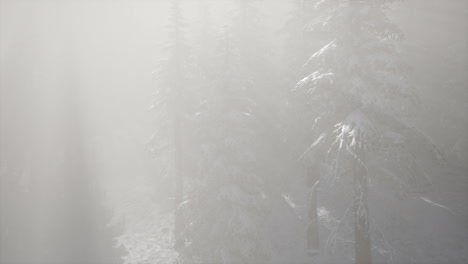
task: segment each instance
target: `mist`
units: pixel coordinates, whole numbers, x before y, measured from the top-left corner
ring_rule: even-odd
[[[40,264],[155,264],[320,263],[324,264],[417,263],[468,263],[468,2],[463,0],[361,0],[115,0],[0,0],[0,264]]]

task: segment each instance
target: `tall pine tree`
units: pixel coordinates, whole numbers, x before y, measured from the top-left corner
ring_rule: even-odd
[[[258,36],[264,33],[259,30],[258,11],[251,1],[240,0],[235,2],[235,11],[232,25],[224,28],[213,62],[215,67],[204,68],[206,78],[200,88],[203,95],[195,120],[197,124],[198,160],[199,169],[186,205],[190,222],[187,226],[185,250],[183,258],[186,262],[215,263],[266,263],[270,257],[270,248],[264,233],[268,210],[268,200],[265,191],[265,174],[262,168],[264,144],[261,137],[263,128],[267,118],[259,111],[259,103],[261,92],[265,87],[265,69],[263,41]]]
[[[308,64],[314,71],[298,83],[293,93],[298,95],[298,104],[305,108],[304,115],[313,128],[315,140],[310,141],[306,152],[316,149],[318,153],[327,153],[326,160],[330,166],[326,173],[329,182],[344,178],[340,176],[348,175],[354,191],[352,208],[354,227],[354,238],[355,262],[359,264],[371,263],[371,246],[370,221],[368,207],[368,185],[370,173],[380,170],[392,171],[387,179],[395,188],[408,190],[409,186],[419,185],[423,182],[414,152],[415,148],[414,142],[428,142],[428,138],[416,128],[410,125],[409,109],[417,100],[414,90],[407,77],[407,68],[398,54],[397,43],[402,37],[402,33],[389,19],[386,13],[390,1],[378,0],[357,0],[328,1],[322,0],[315,5],[322,15],[310,26],[314,31],[327,32],[334,39],[310,57]]]
[[[158,131],[153,135],[154,150],[156,154],[166,156],[163,160],[169,162],[162,166],[172,165],[161,172],[168,175],[174,180],[174,230],[175,248],[178,249],[180,243],[182,243],[181,233],[185,227],[185,222],[182,210],[180,206],[183,201],[184,191],[185,164],[186,156],[184,149],[188,132],[185,128],[187,121],[187,115],[190,98],[189,79],[190,69],[188,46],[186,45],[185,38],[182,14],[180,4],[180,0],[172,0],[171,7],[170,26],[169,39],[166,48],[169,54],[167,59],[161,62],[159,76],[160,83],[156,95],[156,100],[154,104],[158,121]],[[166,155],[170,155],[169,159]]]

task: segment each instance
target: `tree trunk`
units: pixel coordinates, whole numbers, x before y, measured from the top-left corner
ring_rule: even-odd
[[[183,171],[182,146],[180,134],[180,122],[179,117],[176,117],[175,124],[174,134],[175,146],[175,202],[174,206],[175,210],[174,215],[174,235],[175,243],[174,245],[176,250],[180,249],[183,241],[181,238],[181,234],[183,230],[185,222],[184,216],[180,206],[183,201]]]
[[[318,254],[320,249],[319,232],[318,216],[317,207],[317,190],[319,175],[320,171],[317,165],[315,165],[308,170],[308,180],[307,184],[311,189],[309,200],[309,223],[307,227],[307,248],[308,254],[312,256]]]
[[[367,171],[362,162],[362,158],[360,161],[356,161],[354,172],[354,201],[353,210],[355,234],[355,264],[371,264],[371,247],[370,232],[369,217],[367,197],[368,197],[367,175]],[[358,155],[362,157],[364,155]]]

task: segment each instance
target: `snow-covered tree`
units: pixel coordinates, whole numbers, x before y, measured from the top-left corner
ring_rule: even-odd
[[[286,94],[286,111],[283,123],[287,137],[288,147],[290,154],[290,158],[296,167],[294,171],[299,177],[301,182],[306,181],[308,188],[308,212],[306,217],[308,218],[306,237],[307,241],[307,250],[309,255],[317,255],[319,248],[319,229],[317,211],[318,172],[315,170],[316,166],[310,165],[319,157],[300,157],[304,142],[310,141],[313,137],[308,129],[308,122],[302,122],[303,114],[302,110],[298,110]],[[307,69],[304,65],[307,61],[307,57],[317,44],[312,41],[311,34],[308,27],[314,17],[313,1],[307,0],[294,0],[292,3],[292,9],[283,30],[286,36],[284,48],[284,75],[286,79],[286,87],[293,85],[297,80],[303,76]]]
[[[155,145],[153,149],[158,158],[164,159],[167,162],[160,164],[165,167],[157,177],[165,176],[169,176],[174,179],[175,186],[174,195],[174,236],[176,249],[180,241],[180,235],[185,225],[183,214],[179,207],[183,200],[184,176],[184,165],[185,157],[184,148],[187,132],[184,128],[190,103],[190,91],[188,82],[190,71],[189,53],[185,40],[182,15],[179,0],[172,0],[172,11],[170,19],[170,30],[169,39],[167,47],[169,56],[166,60],[162,61],[159,76],[161,82],[158,88],[154,105],[156,111],[158,122],[158,130],[153,137]]]
[[[188,156],[187,145],[190,132],[187,127],[194,100],[194,84],[190,82],[194,74],[192,61],[186,39],[180,0],[171,0],[170,5],[168,32],[168,39],[163,49],[168,56],[161,60],[156,71],[157,85],[152,106],[155,130],[148,143],[156,172],[151,179],[141,179],[135,175],[135,186],[128,186],[128,192],[123,192],[121,197],[117,197],[118,208],[115,208],[114,224],[124,223],[124,232],[118,239],[118,245],[126,249],[129,254],[124,258],[126,263],[165,263],[177,260],[179,247],[184,243],[182,235],[186,225],[183,211],[181,207],[184,197],[184,185],[188,172],[185,165]]]
[[[281,184],[277,181],[283,178],[279,173],[283,168],[278,161],[284,161],[282,158],[284,145],[281,133],[281,123],[280,119],[281,107],[285,93],[281,81],[280,73],[274,62],[276,60],[270,39],[270,33],[265,25],[261,21],[264,16],[262,12],[265,11],[258,5],[262,2],[255,0],[235,0],[232,21],[230,28],[231,36],[230,46],[234,55],[232,58],[238,66],[235,72],[239,86],[246,90],[248,95],[256,105],[256,120],[255,130],[258,135],[258,151],[262,152],[257,161],[259,167],[263,168],[263,173],[269,177],[267,190],[273,190]]]
[[[226,33],[221,54],[218,60],[218,77],[213,80],[197,115],[197,121],[199,125],[197,130],[199,146],[199,172],[186,206],[190,219],[185,236],[186,240],[185,255],[185,260],[190,263],[262,263],[267,259],[268,253],[262,238],[261,221],[265,216],[263,186],[256,164],[256,135],[253,129],[255,122],[255,106],[236,74],[239,66],[236,62],[236,55],[230,47],[228,33]]]
[[[268,200],[265,191],[265,174],[261,168],[262,156],[260,152],[263,144],[259,127],[260,122],[257,97],[263,84],[258,77],[265,72],[261,56],[263,51],[255,34],[257,27],[257,11],[250,1],[237,1],[233,25],[225,27],[215,54],[214,65],[206,75],[207,79],[203,81],[204,85],[200,89],[204,95],[195,119],[198,148],[198,172],[185,206],[189,222],[184,236],[186,242],[182,256],[186,263],[265,263],[270,257],[269,244],[266,239],[264,226],[268,212]]]
[[[303,118],[309,121],[313,137],[304,151],[304,155],[309,155],[314,148],[327,154],[323,171],[328,183],[333,183],[338,179],[348,182],[354,187],[353,208],[355,263],[371,263],[371,246],[370,221],[368,209],[368,183],[371,176],[386,175],[384,179],[394,186],[394,191],[407,190],[412,186],[420,186],[424,182],[415,152],[416,146],[422,142],[429,143],[428,138],[416,128],[410,125],[408,111],[417,100],[415,92],[407,77],[408,70],[398,53],[398,42],[402,37],[402,33],[388,18],[386,11],[392,1],[376,0],[351,0],[329,1],[317,1],[316,8],[321,14],[310,27],[313,31],[328,32],[333,39],[310,57],[308,65],[316,70],[299,82],[293,92],[296,97],[296,102],[304,113]],[[428,146],[434,151],[432,144],[423,144]]]

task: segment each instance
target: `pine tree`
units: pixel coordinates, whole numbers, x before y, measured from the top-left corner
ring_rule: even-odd
[[[280,132],[281,128],[281,119],[280,121],[281,109],[279,106],[284,100],[284,92],[279,71],[274,62],[275,58],[270,39],[270,33],[261,21],[262,17],[262,9],[258,7],[259,0],[235,0],[233,2],[235,7],[230,28],[232,53],[236,55],[231,58],[238,67],[235,72],[239,87],[246,90],[249,96],[256,106],[255,118],[257,119],[255,130],[258,135],[258,151],[263,153],[258,158],[257,162],[259,167],[263,168],[263,174],[268,175],[269,179],[267,183],[266,191],[278,194],[278,187],[284,178],[279,174],[283,167],[279,164],[284,161],[283,156],[283,150],[285,147],[283,137]]]
[[[266,213],[262,193],[262,182],[256,164],[256,136],[254,128],[255,118],[255,105],[248,94],[248,90],[242,87],[242,80],[238,78],[239,68],[239,58],[233,50],[229,31],[226,31],[217,60],[218,69],[205,94],[205,99],[200,106],[200,110],[197,115],[198,127],[197,131],[199,146],[199,166],[198,179],[194,182],[193,191],[189,198],[187,209],[191,222],[185,235],[187,241],[184,257],[186,262],[217,263],[264,263],[268,257],[268,252],[264,245],[262,234],[261,223]]]
[[[128,254],[123,257],[124,263],[177,263],[180,253],[185,242],[184,234],[187,227],[184,209],[184,203],[187,191],[187,182],[193,175],[188,173],[187,165],[191,160],[192,154],[189,142],[192,135],[190,118],[193,114],[194,106],[197,100],[194,96],[196,87],[193,81],[195,73],[190,51],[185,36],[186,29],[184,24],[180,0],[170,0],[169,9],[168,38],[162,49],[167,56],[160,61],[155,72],[157,84],[151,108],[154,120],[154,131],[148,143],[152,158],[151,165],[155,170],[155,174],[148,178],[144,175],[134,175],[131,182],[124,188],[116,186],[121,194],[117,197],[109,195],[107,203],[114,205],[114,215],[110,224],[115,226],[123,225],[124,232],[116,239],[116,245],[125,249]]]
[[[184,26],[180,0],[172,0],[169,29],[169,38],[165,48],[168,53],[168,57],[161,61],[157,73],[158,85],[152,107],[155,111],[156,130],[151,139],[151,150],[155,156],[155,161],[159,164],[160,170],[157,176],[160,186],[156,186],[161,193],[165,193],[169,189],[174,191],[174,224],[173,229],[175,250],[178,250],[183,241],[182,233],[186,225],[182,208],[184,193],[184,183],[187,178],[186,162],[188,157],[187,143],[190,132],[187,128],[189,114],[193,110],[192,105],[194,105],[192,96],[194,92],[193,85],[190,81],[193,76],[193,67],[188,46],[185,39]],[[171,178],[174,184],[172,188],[168,185]]]
[[[358,264],[371,263],[371,239],[368,206],[368,190],[369,172],[376,168],[393,171],[389,180],[398,189],[408,189],[410,185],[422,182],[417,166],[416,156],[411,154],[415,149],[410,143],[425,141],[429,139],[414,127],[410,125],[408,111],[417,100],[414,90],[407,77],[407,68],[398,55],[397,43],[402,38],[402,34],[386,15],[386,10],[390,1],[376,0],[344,1],[328,1],[322,0],[315,5],[322,14],[311,27],[315,31],[328,32],[334,39],[318,51],[310,58],[308,64],[316,70],[298,83],[294,92],[298,97],[297,103],[302,105],[305,110],[304,118],[310,120],[313,126],[315,141],[306,152],[313,148],[325,153],[331,168],[326,174],[328,182],[333,182],[342,175],[351,176],[354,192],[353,205],[355,260]]]
[[[203,67],[205,77],[200,88],[202,99],[195,118],[198,148],[198,173],[193,183],[186,207],[188,218],[192,220],[187,226],[185,250],[182,255],[184,260],[189,263],[265,263],[270,257],[269,247],[264,234],[264,225],[266,220],[268,204],[265,192],[265,174],[262,170],[261,159],[263,146],[260,122],[266,122],[260,118],[258,102],[260,93],[266,82],[258,77],[265,73],[261,45],[258,28],[257,11],[250,1],[236,1],[236,8],[232,26],[225,27],[223,34],[219,39],[214,59],[204,56],[215,64],[210,67]]]
[[[304,109],[298,109],[294,104],[294,100],[287,95],[288,103],[286,109],[286,117],[284,122],[288,128],[287,134],[289,135],[287,139],[294,163],[296,168],[297,174],[306,178],[306,183],[309,188],[308,211],[308,220],[306,236],[307,244],[307,250],[309,255],[314,255],[318,254],[320,245],[319,232],[319,227],[317,211],[317,198],[320,161],[318,161],[319,156],[303,156],[297,158],[298,155],[302,155],[303,150],[303,143],[311,139],[311,132],[308,122],[301,122],[302,115],[296,113],[303,113]],[[313,49],[316,44],[312,41],[308,27],[314,16],[312,1],[304,0],[294,0],[292,10],[289,20],[286,23],[283,31],[287,34],[285,44],[285,67],[284,74],[287,79],[287,88],[291,84],[297,82],[297,78],[301,77],[307,69],[303,66],[307,61],[307,57]],[[297,131],[302,131],[301,135]]]

